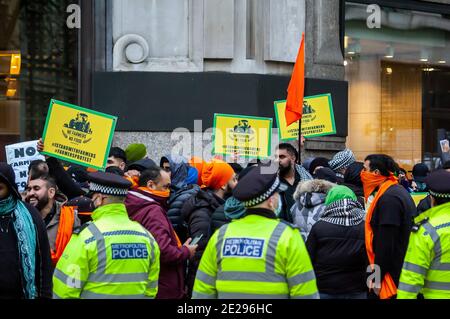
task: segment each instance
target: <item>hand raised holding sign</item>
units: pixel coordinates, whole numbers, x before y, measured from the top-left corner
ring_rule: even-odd
[[[37,147],[36,147],[38,152],[41,153],[44,151],[44,143],[42,139],[43,138],[40,138],[37,143]],[[47,159],[50,158],[46,155],[44,156],[46,160]]]

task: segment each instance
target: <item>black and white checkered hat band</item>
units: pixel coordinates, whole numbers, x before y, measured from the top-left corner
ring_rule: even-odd
[[[430,194],[434,197],[441,198],[450,198],[450,194],[448,192],[447,194],[441,193],[437,193],[430,190],[430,192],[429,190]]]
[[[125,196],[127,195],[128,189],[118,188],[97,184],[93,182],[91,182],[89,186],[90,191],[108,195],[117,196]]]
[[[274,183],[265,193],[261,195],[256,198],[243,202],[244,206],[247,207],[253,207],[265,201],[271,196],[273,195],[280,185],[280,181],[278,177],[277,177]]]

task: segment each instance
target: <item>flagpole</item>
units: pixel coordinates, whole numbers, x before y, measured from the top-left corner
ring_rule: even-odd
[[[301,160],[302,155],[301,157],[302,145],[301,146],[302,142],[302,138],[301,129],[302,125],[302,121],[300,118],[299,123],[299,141],[298,139],[299,147],[299,153],[298,151],[299,156],[298,160],[298,164],[301,165],[302,161]]]

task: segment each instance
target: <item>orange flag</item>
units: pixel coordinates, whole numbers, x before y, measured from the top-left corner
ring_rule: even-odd
[[[302,118],[303,103],[304,95],[304,63],[305,57],[304,38],[304,33],[302,33],[302,38],[297,58],[291,78],[287,92],[288,92],[286,106],[286,110],[285,114],[287,125],[288,126]]]

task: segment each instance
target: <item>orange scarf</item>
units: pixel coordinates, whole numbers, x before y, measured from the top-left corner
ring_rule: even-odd
[[[380,187],[370,206],[367,211],[365,225],[365,241],[366,249],[370,265],[373,265],[375,261],[375,255],[373,249],[373,231],[370,224],[374,210],[378,201],[387,190],[392,186],[398,184],[398,179],[392,174],[388,177],[364,171],[361,174],[361,179],[363,183],[365,197],[367,202],[368,197],[374,192],[377,187]],[[382,280],[380,293],[379,295],[380,299],[388,299],[397,294],[397,288],[394,281],[388,272]]]
[[[64,206],[61,207],[59,225],[56,239],[55,244],[55,250],[51,249],[51,257],[54,267],[62,255],[64,250],[71,238],[73,230],[74,218],[74,207]]]
[[[130,176],[125,176],[123,177],[132,183],[131,189],[135,189],[139,187],[138,182],[139,182],[139,178],[138,176],[128,177]]]
[[[146,192],[159,197],[164,198],[169,198],[170,196],[170,191],[159,191],[151,189],[147,187],[138,187],[139,190]]]

